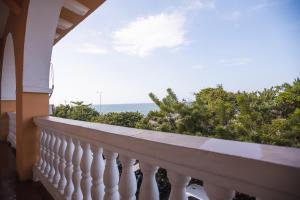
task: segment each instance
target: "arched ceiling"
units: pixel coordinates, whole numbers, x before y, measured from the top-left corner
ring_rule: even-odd
[[[0,38],[2,38],[3,34],[6,24],[9,13],[9,9],[6,4],[2,1],[0,0]]]
[[[63,7],[61,11],[59,21],[57,26],[56,33],[54,40],[54,44],[56,43],[75,27],[102,4],[105,0],[65,0],[64,3]]]
[[[59,21],[58,23],[54,40],[54,44],[58,42],[62,38],[82,21],[101,5],[105,0],[65,0],[63,7],[61,11]],[[10,10],[15,14],[19,13],[21,9],[18,4],[16,0],[0,0],[0,37],[1,39],[6,25],[7,20]]]

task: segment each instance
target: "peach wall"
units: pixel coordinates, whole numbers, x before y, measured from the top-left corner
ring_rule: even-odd
[[[37,160],[39,156],[39,135],[37,127],[33,124],[33,116],[48,116],[48,106],[49,98],[48,94],[32,93],[23,93],[21,96],[22,101],[20,105],[22,109],[17,110],[18,121],[17,122],[17,136],[16,140],[17,152],[17,169],[20,180],[26,180],[31,179],[32,175],[32,168],[34,164]]]

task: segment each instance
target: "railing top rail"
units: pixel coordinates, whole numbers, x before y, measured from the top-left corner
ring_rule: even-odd
[[[148,161],[159,166],[187,174],[195,178],[212,180],[220,182],[224,182],[224,186],[231,187],[243,192],[244,188],[248,188],[246,192],[250,192],[258,194],[262,191],[269,190],[272,192],[276,191],[300,196],[300,192],[297,188],[300,184],[300,149],[259,144],[192,136],[138,129],[95,123],[51,117],[38,117],[33,120],[39,126],[48,129],[53,130],[82,139],[102,144],[107,148],[115,148],[116,152],[129,154],[135,158]]]
[[[300,169],[300,149],[296,148],[285,147],[253,143],[235,141],[211,138],[205,137],[185,135],[140,129],[131,128],[111,125],[98,123],[94,123],[53,117],[40,117],[33,120],[38,124],[50,125],[58,122],[61,125],[74,126],[74,128],[84,128],[87,132],[83,135],[87,137],[88,131],[103,133],[109,135],[118,135],[133,138],[140,139],[162,144],[171,145],[191,149],[221,154],[256,160],[298,168]],[[103,141],[99,134],[99,142]],[[72,132],[72,130],[68,129],[64,131]],[[113,144],[115,141],[109,141]]]

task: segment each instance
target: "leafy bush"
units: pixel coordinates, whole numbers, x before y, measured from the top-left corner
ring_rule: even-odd
[[[106,114],[98,116],[98,117],[95,121],[100,123],[104,123],[114,125],[129,127],[136,127],[137,122],[139,122],[143,117],[143,115],[138,112],[122,112],[118,113],[114,112],[111,112]]]
[[[92,121],[96,120],[99,116],[99,113],[93,108],[92,108],[90,104],[83,104],[83,102],[71,102],[71,104],[62,105],[62,104],[56,107],[54,112],[53,115],[53,116],[70,119],[85,121]]]

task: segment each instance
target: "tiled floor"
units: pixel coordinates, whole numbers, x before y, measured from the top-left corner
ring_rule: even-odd
[[[15,158],[15,154],[14,150],[10,147],[8,143],[4,142],[0,142],[0,200],[11,200],[15,199],[20,200],[53,200],[53,199],[44,187],[38,182],[28,181],[22,182],[18,181],[15,162],[16,162]]]

